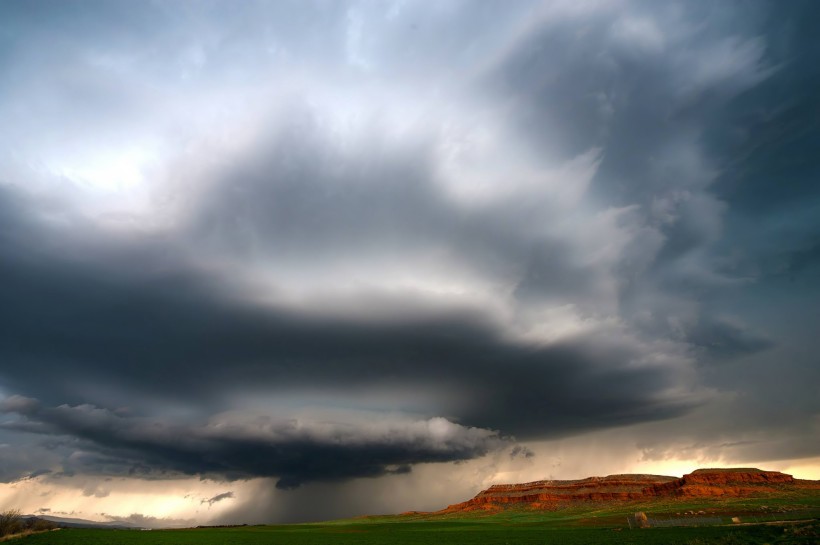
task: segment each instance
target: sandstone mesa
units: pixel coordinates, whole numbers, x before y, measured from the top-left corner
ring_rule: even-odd
[[[815,491],[820,495],[820,481],[802,480],[781,472],[760,470],[755,468],[735,468],[731,469],[700,469],[679,478],[659,475],[627,474],[593,477],[577,480],[545,480],[519,484],[509,484],[495,485],[481,492],[468,501],[452,505],[437,513],[442,514],[475,511],[494,511],[513,506],[534,509],[553,510],[575,504],[593,502],[647,501],[660,498],[719,498],[752,497],[787,494],[791,491]]]

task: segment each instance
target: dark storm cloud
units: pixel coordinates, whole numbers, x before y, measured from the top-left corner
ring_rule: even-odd
[[[788,255],[787,260],[787,264],[784,273],[792,276],[803,273],[820,264],[820,242],[814,241],[808,248],[795,251]]]
[[[639,4],[644,8],[622,13],[612,7],[583,19],[580,32],[575,25],[546,24],[521,39],[486,75],[487,88],[510,101],[510,114],[531,137],[530,144],[541,150],[551,150],[560,157],[570,157],[596,146],[604,151],[592,185],[593,194],[607,205],[639,205],[641,217],[663,237],[663,242],[642,283],[668,279],[672,291],[680,291],[680,282],[694,280],[690,271],[684,273],[678,262],[699,252],[705,253],[718,238],[724,204],[717,201],[708,189],[720,167],[699,140],[712,119],[734,96],[763,82],[773,73],[762,40],[753,34],[749,22],[760,18],[761,5],[753,4],[745,18],[735,24],[726,24],[733,11],[696,2],[678,6]],[[695,256],[699,265],[711,268],[707,254]],[[697,24],[708,18],[710,25]]]
[[[520,446],[522,445],[517,445],[511,449],[510,454],[510,458],[513,459],[519,456],[523,456],[525,458],[531,458],[535,456],[533,452],[526,447]]]
[[[778,64],[777,77],[770,78],[727,107],[717,120],[716,127],[710,127],[716,151],[732,158],[731,167],[722,171],[716,189],[721,196],[731,202],[733,210],[739,213],[779,220],[785,215],[797,216],[810,223],[812,218],[804,215],[804,208],[817,208],[818,196],[814,182],[818,174],[818,165],[810,152],[820,138],[816,98],[820,85],[820,72],[813,61],[820,50],[810,21],[820,14],[817,3],[809,1],[799,1],[786,4],[771,4],[771,14],[775,14],[761,30],[771,56]]]
[[[397,266],[407,262],[418,268],[417,277],[424,279],[431,253],[436,257],[435,265],[446,274],[464,268],[503,282],[521,282],[524,291],[576,301],[586,299],[598,278],[596,272],[573,262],[572,241],[555,234],[538,232],[531,227],[542,220],[543,212],[556,206],[547,198],[501,198],[487,206],[471,207],[458,203],[441,185],[436,153],[441,139],[437,129],[409,135],[397,142],[377,121],[353,144],[342,145],[328,133],[321,114],[297,102],[282,122],[260,138],[255,147],[215,175],[217,181],[191,205],[184,237],[209,251],[257,263],[269,263],[272,275],[282,271],[307,277],[318,276],[331,286],[336,278],[325,270],[339,269],[340,274],[353,269],[362,276],[376,276],[384,270],[385,280],[390,282]],[[534,281],[541,282],[534,291],[527,288]]]
[[[547,346],[511,339],[494,316],[470,306],[419,306],[402,294],[359,298],[355,305],[388,306],[392,319],[333,313],[322,315],[323,301],[317,299],[312,310],[249,303],[244,293],[175,256],[175,246],[161,241],[102,241],[96,245],[64,239],[52,229],[20,222],[7,231],[5,248],[39,248],[38,254],[23,259],[10,253],[0,268],[5,334],[0,345],[9,362],[17,362],[6,379],[11,389],[58,401],[81,402],[90,385],[109,391],[96,394],[103,403],[140,403],[134,396],[220,405],[223,392],[237,389],[285,391],[289,388],[380,386],[424,389],[443,386],[458,392],[453,398],[419,410],[452,416],[470,425],[494,428],[523,438],[677,415],[694,401],[682,393],[666,394],[679,386],[680,372],[652,360],[650,342],[599,332]],[[383,153],[380,160],[337,166],[320,144],[300,150],[291,145],[281,161],[276,151],[261,166],[250,162],[196,212],[197,242],[204,235],[220,250],[231,252],[253,237],[259,240],[253,252],[297,262],[319,255],[333,263],[335,250],[341,255],[385,254],[395,240],[398,255],[433,243],[450,246],[458,262],[492,261],[523,266],[530,276],[533,256],[549,249],[515,222],[494,223],[512,213],[507,210],[474,213],[447,207],[409,160]],[[556,259],[540,271],[544,294],[581,295],[594,279],[575,273],[572,265]],[[44,385],[38,378],[45,373],[54,378]],[[634,360],[643,359],[647,365],[632,366]],[[345,192],[328,193],[341,186]]]
[[[63,239],[56,231],[7,218],[6,248],[39,248],[36,254],[3,259],[4,293],[6,316],[3,350],[16,365],[5,382],[17,391],[34,392],[53,401],[81,400],[90,383],[113,394],[96,393],[98,400],[146,406],[137,396],[194,403],[203,407],[218,407],[223,389],[275,389],[403,384],[418,389],[444,385],[457,393],[456,400],[438,407],[469,425],[499,429],[526,437],[667,417],[688,407],[690,400],[664,397],[663,390],[676,386],[665,367],[629,368],[644,349],[616,340],[577,341],[545,347],[506,340],[491,319],[459,310],[417,313],[387,323],[308,315],[292,310],[249,305],[220,284],[162,249],[102,243],[73,261],[75,241]],[[31,416],[27,421],[8,423],[5,429],[73,437],[81,444],[64,443],[60,448],[79,453],[60,463],[69,471],[158,476],[164,471],[215,474],[230,478],[276,475],[282,486],[295,486],[307,480],[373,476],[401,470],[414,463],[468,459],[486,453],[493,442],[433,453],[404,442],[343,447],[297,439],[279,443],[224,436],[185,443],[186,427],[148,426],[160,436],[134,438],[133,420],[92,407],[45,409],[32,399],[11,396],[2,402],[5,411]],[[85,318],[69,326],[64,318],[81,315]],[[607,366],[597,363],[605,351]],[[187,363],[195,360],[195,372]]]
[[[5,433],[0,433],[3,441],[0,445],[0,482],[6,483],[50,474],[53,472],[45,467],[58,466],[61,462],[61,457],[40,443],[23,434]]]
[[[713,358],[722,361],[735,357],[752,354],[772,347],[772,341],[744,328],[725,320],[713,319],[711,320],[701,320],[694,329],[688,332],[688,338],[695,345],[703,349]]]
[[[794,392],[794,419],[817,413],[809,383],[814,337],[785,338],[765,311],[771,301],[810,316],[809,304],[779,284],[784,272],[810,284],[817,254],[816,163],[808,152],[817,139],[813,88],[818,80],[807,5],[734,4],[630,2],[519,4],[503,9],[482,2],[306,5],[301,3],[178,5],[105,2],[83,14],[62,4],[4,5],[0,83],[10,98],[0,110],[6,119],[0,195],[0,387],[3,398],[4,430],[18,447],[42,436],[36,467],[116,474],[214,474],[229,478],[277,476],[281,486],[401,472],[414,463],[468,460],[489,453],[501,437],[542,438],[682,416],[708,400],[700,388],[738,397],[727,419]],[[412,413],[422,420],[399,419],[385,436],[368,437],[366,424],[333,421],[330,432],[308,417],[302,434],[284,416],[312,403],[361,408],[368,396],[383,396],[379,409]],[[131,192],[121,198],[118,223],[106,216],[120,181],[133,174],[161,180],[146,212],[129,212]],[[135,167],[116,145],[155,145],[162,168]],[[415,428],[425,422],[447,422],[457,439],[443,446]],[[801,352],[776,364],[789,370],[784,392],[766,393],[775,356]],[[7,480],[26,471],[15,445],[0,453]],[[233,408],[241,413],[225,428],[208,420]],[[249,433],[260,398],[266,429]],[[715,435],[702,420],[693,420],[692,438]]]
[[[341,480],[356,477],[375,477],[393,473],[407,472],[410,464],[464,460],[480,456],[506,443],[496,432],[460,426],[441,418],[423,420],[366,418],[324,421],[319,420],[277,419],[268,415],[228,414],[218,415],[205,424],[179,424],[147,418],[122,416],[90,405],[43,407],[33,400],[13,396],[4,404],[3,411],[18,414],[23,419],[3,424],[6,429],[77,439],[86,459],[73,457],[79,464],[78,470],[101,472],[113,467],[116,473],[149,477],[167,474],[211,475],[230,480],[257,477],[278,477],[277,488],[292,488],[313,480]],[[208,500],[212,503],[229,496]]]
[[[511,115],[539,148],[567,157],[596,145],[605,151],[592,183],[592,193],[604,203],[635,203],[638,215],[662,242],[652,256],[644,257],[653,244],[640,243],[635,258],[647,266],[637,269],[625,259],[619,274],[626,287],[620,292],[621,314],[653,334],[686,341],[712,363],[751,354],[770,348],[774,340],[735,319],[716,318],[722,311],[709,300],[740,289],[767,267],[776,248],[802,246],[789,257],[787,268],[812,260],[805,237],[816,230],[816,192],[804,192],[812,183],[816,162],[806,150],[817,142],[811,90],[817,77],[805,15],[815,6],[797,3],[783,11],[767,3],[750,3],[743,18],[736,17],[735,5],[695,3],[674,6],[648,3],[633,11],[601,10],[578,26],[546,24],[523,38],[487,73],[486,84],[493,96],[516,97],[509,102]],[[736,224],[735,197],[747,205],[752,201],[772,206],[773,214]],[[773,206],[798,191],[805,201],[781,212]],[[796,207],[806,210],[792,220],[780,215],[794,213]],[[784,173],[792,180],[786,188],[778,182]],[[726,252],[733,253],[739,266],[733,265]],[[727,218],[731,236],[725,236]],[[528,278],[520,289],[533,284]]]
[[[226,499],[232,499],[236,497],[233,492],[229,491],[229,492],[220,493],[210,498],[201,500],[202,504],[208,503],[210,507],[215,503],[222,501]]]
[[[2,285],[16,288],[4,290],[4,308],[16,310],[5,315],[3,348],[8,362],[20,362],[9,369],[7,383],[17,391],[38,391],[52,399],[76,399],[89,382],[133,394],[219,403],[219,392],[234,386],[253,389],[267,384],[279,390],[291,387],[410,384],[420,388],[442,383],[458,390],[469,401],[447,408],[470,424],[495,427],[522,434],[544,433],[671,414],[685,406],[657,395],[672,385],[667,369],[654,367],[630,369],[629,362],[643,350],[618,340],[581,340],[545,347],[507,341],[488,319],[456,309],[407,317],[386,323],[315,317],[283,309],[250,307],[220,295],[214,285],[185,270],[131,278],[99,277],[92,268],[70,272],[62,260],[47,260],[31,268],[5,260]],[[607,366],[601,366],[597,360],[600,351],[607,351]],[[68,326],[64,318],[80,315],[85,319]],[[53,378],[44,384],[40,380],[44,373]],[[55,269],[64,271],[61,279],[52,274]],[[602,345],[590,350],[587,341]],[[48,300],[37,296],[48,292]]]

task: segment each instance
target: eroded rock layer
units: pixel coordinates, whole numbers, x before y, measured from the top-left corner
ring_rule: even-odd
[[[567,504],[586,502],[631,501],[647,500],[660,497],[736,497],[768,494],[796,487],[820,488],[818,481],[800,481],[787,474],[750,468],[729,469],[699,469],[680,478],[666,476],[630,474],[588,478],[579,480],[546,480],[520,484],[495,485],[481,492],[469,501],[449,506],[444,512],[450,512],[500,509],[514,504],[535,509],[556,509]]]

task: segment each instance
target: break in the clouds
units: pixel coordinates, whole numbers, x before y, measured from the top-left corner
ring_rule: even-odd
[[[397,478],[420,464],[463,462],[502,452],[538,465],[539,449],[520,444],[615,429],[643,429],[628,438],[652,460],[691,448],[719,459],[740,445],[756,445],[731,459],[804,459],[820,454],[820,444],[807,436],[820,414],[816,352],[818,212],[816,94],[819,81],[809,2],[475,2],[98,2],[6,2],[0,9],[0,380],[0,467],[4,481],[40,474],[171,479],[189,474],[219,480],[271,478],[282,488],[367,477]],[[228,497],[221,493],[201,499],[210,506]]]

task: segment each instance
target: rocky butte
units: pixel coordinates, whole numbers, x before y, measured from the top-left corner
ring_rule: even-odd
[[[472,511],[495,511],[512,506],[545,510],[554,510],[571,505],[593,502],[646,501],[661,498],[721,498],[767,496],[801,490],[813,490],[820,494],[820,481],[799,480],[790,475],[774,471],[765,471],[754,468],[736,468],[732,469],[699,469],[680,478],[666,476],[634,474],[611,475],[606,477],[591,477],[579,480],[546,480],[520,484],[495,485],[481,492],[469,501],[449,506],[439,514]]]

